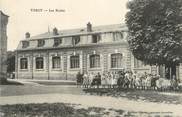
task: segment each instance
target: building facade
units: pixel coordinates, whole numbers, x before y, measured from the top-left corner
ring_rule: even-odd
[[[36,36],[30,36],[30,33],[26,33],[25,39],[20,42],[16,51],[16,78],[37,79],[51,80],[58,79],[66,79],[75,80],[75,76],[79,71],[83,73],[86,72],[99,72],[101,73],[109,71],[118,71],[123,69],[136,71],[141,72],[156,73],[158,72],[157,67],[153,66],[145,65],[140,61],[134,58],[129,48],[127,41],[127,29],[126,25],[120,25],[122,24],[100,26],[92,27],[92,24],[88,23],[85,28],[58,31],[55,27],[53,31],[44,33]]]
[[[7,29],[8,17],[10,16],[5,15],[1,10],[0,13],[0,79],[2,76],[3,78],[6,73],[7,65],[6,66],[7,51]]]

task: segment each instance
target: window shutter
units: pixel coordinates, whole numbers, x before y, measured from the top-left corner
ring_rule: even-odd
[[[79,66],[82,71],[82,54],[80,54],[79,57],[79,63],[80,65]]]
[[[64,65],[63,60],[63,56],[60,56],[60,60],[61,66],[60,64],[60,69],[63,69],[63,63]]]
[[[102,73],[104,70],[104,59],[102,54],[100,54],[100,66]]]
[[[89,70],[90,66],[90,62],[89,57],[90,55],[88,53],[87,58],[87,67]]]
[[[67,58],[67,70],[71,69],[70,68],[70,55],[68,55]]]
[[[33,57],[33,70],[37,69],[36,68],[36,57]]]
[[[27,70],[30,70],[30,59],[31,58],[27,57]]]
[[[46,57],[43,57],[43,69],[46,69],[47,64],[46,61]]]
[[[111,54],[109,52],[108,57],[108,72],[110,70],[111,66]]]
[[[52,60],[53,56],[51,56],[53,55],[49,56],[49,67],[48,65],[49,69],[53,70],[51,69],[53,69],[53,65]]]
[[[21,64],[20,59],[22,58],[18,58],[18,70],[20,70],[21,66]]]

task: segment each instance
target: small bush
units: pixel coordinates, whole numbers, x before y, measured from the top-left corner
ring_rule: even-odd
[[[7,83],[7,79],[2,77],[0,79],[0,85],[5,84]]]
[[[0,72],[0,84],[2,84],[7,83],[6,74],[2,72]]]

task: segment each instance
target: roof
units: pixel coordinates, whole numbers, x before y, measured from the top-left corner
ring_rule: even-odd
[[[122,31],[127,31],[127,28],[125,24],[114,24],[110,25],[104,25],[92,27],[92,31],[91,32],[87,32],[86,26],[85,28],[70,29],[64,30],[62,30],[58,31],[59,35],[53,35],[53,32],[47,32],[37,35],[33,36],[28,39],[32,40],[37,39],[42,39],[54,37],[63,37],[77,35],[83,35],[96,33],[107,32],[119,31],[124,30]]]

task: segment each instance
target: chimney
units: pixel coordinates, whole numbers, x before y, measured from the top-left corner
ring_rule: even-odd
[[[89,21],[87,24],[87,32],[91,32],[92,30],[92,25]]]
[[[26,39],[30,38],[30,33],[28,32],[25,33],[25,37]]]
[[[57,28],[55,27],[53,30],[53,35],[59,35]]]

